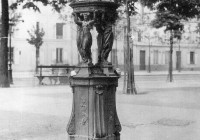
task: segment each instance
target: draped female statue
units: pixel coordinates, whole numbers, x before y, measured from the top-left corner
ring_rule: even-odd
[[[86,13],[80,14],[83,16],[83,20],[81,20],[80,16],[79,18],[77,13],[72,14],[75,16],[74,20],[77,25],[78,25],[77,29],[77,44],[78,50],[82,58],[83,62],[88,64],[92,64],[92,59],[91,55],[92,55],[91,51],[92,41],[92,36],[90,32],[95,22],[96,16],[96,10],[94,13],[93,19],[90,19],[90,13]]]
[[[101,20],[99,24],[96,24],[96,28],[98,33],[97,39],[98,49],[98,63],[105,64],[105,65],[108,64],[108,61],[107,61],[109,54],[112,49],[114,39],[114,35],[112,29],[112,24],[111,20],[113,15],[109,15],[109,13],[106,13],[102,12]]]

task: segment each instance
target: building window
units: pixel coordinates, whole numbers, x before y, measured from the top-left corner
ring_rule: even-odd
[[[56,63],[62,63],[63,61],[63,48],[56,48]]]
[[[165,51],[165,64],[169,64],[169,51]]]
[[[63,39],[63,23],[56,23],[56,39]]]
[[[195,52],[190,52],[190,64],[195,64]]]
[[[10,52],[10,48],[8,48],[8,62],[14,63],[14,47],[11,47],[11,54]],[[10,60],[11,57],[11,62]]]
[[[154,60],[153,58],[153,64],[158,64],[158,50],[154,50],[153,55]]]

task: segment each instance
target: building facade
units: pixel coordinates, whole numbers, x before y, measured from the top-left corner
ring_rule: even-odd
[[[170,48],[169,39],[170,37],[168,32],[164,33],[164,28],[156,29],[150,26],[150,22],[154,17],[154,13],[147,10],[146,14],[142,8],[141,11],[135,16],[131,17],[131,30],[132,34],[133,56],[134,66],[135,70],[141,70],[143,71],[151,69],[151,71],[159,71],[168,70],[169,66],[169,52]],[[174,39],[172,60],[173,62],[173,69],[178,71],[183,70],[200,70],[200,58],[198,57],[200,53],[200,45],[199,22],[196,18],[191,20],[186,22],[184,20],[184,31],[182,34],[182,39],[180,40]],[[125,42],[123,37],[126,32],[126,19],[122,19],[119,23],[118,27],[125,31],[117,33],[119,42]],[[123,49],[122,47],[118,46],[118,48],[122,48],[118,50],[118,58],[119,62],[119,66],[123,69],[123,63],[124,61],[121,52]],[[126,42],[125,44],[124,48],[126,48]]]
[[[13,66],[13,71],[34,71],[35,69],[36,50],[34,46],[29,44],[26,39],[30,38],[27,31],[32,29],[38,23],[40,28],[43,28],[45,32],[44,41],[40,49],[40,64],[45,65],[60,64],[77,65],[81,60],[77,50],[76,41],[76,26],[73,21],[73,17],[71,15],[72,10],[70,8],[66,8],[61,14],[52,11],[51,7],[41,7],[41,14],[30,10],[24,10],[20,11],[24,22],[20,22],[13,28],[15,29],[11,39],[11,43],[12,51],[11,51]],[[132,40],[133,38],[133,57],[135,70],[148,70],[150,66],[152,71],[161,70],[167,70],[169,63],[169,37],[167,33],[164,33],[164,29],[154,29],[149,26],[149,22],[154,16],[150,13],[145,13],[142,9],[140,14],[131,18]],[[195,20],[185,23],[185,31],[183,34],[181,41],[175,40],[173,55],[173,66],[174,70],[181,68],[181,70],[196,70],[200,69],[200,57],[197,56],[200,54],[200,38],[199,34],[195,32],[197,28],[198,21]],[[126,46],[124,46],[124,37],[126,32],[125,19],[121,19],[113,28],[115,31],[115,38],[112,51],[110,54],[109,59],[116,67],[120,67],[123,71],[124,59],[124,50]],[[97,33],[94,27],[92,31],[93,37],[92,53],[94,64],[97,60],[97,46],[96,39]]]

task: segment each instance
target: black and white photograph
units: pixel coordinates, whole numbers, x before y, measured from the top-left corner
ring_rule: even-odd
[[[200,140],[200,0],[0,0],[0,140]]]

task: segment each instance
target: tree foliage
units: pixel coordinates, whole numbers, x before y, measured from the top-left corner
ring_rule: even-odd
[[[139,1],[137,0],[128,0],[128,6],[129,16],[135,15],[137,13],[136,10],[138,8],[135,7],[135,3]],[[121,7],[125,7],[126,3],[126,0],[120,0],[119,2]],[[120,12],[122,14],[124,14],[126,12],[125,9],[126,8],[120,8],[122,9],[117,11]]]
[[[38,6],[37,7],[37,3],[42,3],[44,6],[51,5],[55,11],[56,10],[57,12],[61,12],[59,11],[69,2],[66,0],[17,0],[17,1],[13,3],[10,7],[11,9],[15,9],[19,7],[18,6],[22,5],[23,10],[24,9],[28,8],[29,9],[34,9],[32,10],[40,12],[40,10]]]
[[[191,18],[197,15],[199,11],[200,1],[198,0],[141,0],[142,4],[150,8],[150,9],[162,11],[162,10],[166,10],[166,7],[173,9],[173,10],[175,13],[179,13],[181,15],[186,15],[186,17],[190,17]]]
[[[32,10],[40,12],[40,10],[38,6],[37,7],[37,3],[41,3],[45,6],[49,5],[52,6],[55,11],[60,12],[62,8],[66,6],[66,4],[75,1],[73,0],[17,0],[16,2],[12,3],[13,4],[9,7],[12,9],[17,9],[19,5],[20,7],[22,4],[22,8],[25,9],[34,9]],[[141,1],[146,1],[144,0],[128,0],[129,13],[130,17],[131,15],[135,15],[136,13],[135,8],[136,10],[135,4],[136,2]],[[123,6],[125,5],[126,1],[127,0],[118,0],[119,4],[121,4]]]
[[[200,34],[200,23],[197,23],[195,32],[199,34]]]
[[[38,50],[39,48],[43,43],[43,37],[45,34],[44,30],[39,28],[39,25],[37,25],[36,29],[34,26],[33,29],[28,31],[28,33],[30,37],[30,39],[27,39],[28,43],[35,46]]]
[[[175,32],[174,37],[180,39],[180,35],[184,28],[183,22],[182,24],[181,21],[186,20],[197,17],[200,12],[200,5],[197,0],[196,1],[186,0],[148,0],[145,4],[151,8],[156,10],[156,17],[151,23],[153,27],[158,28],[165,27],[165,31],[171,31]]]
[[[14,23],[17,23],[21,20],[22,16],[19,12],[18,14],[15,10],[10,10],[9,13],[9,20]]]
[[[182,18],[168,11],[165,12],[160,12],[156,14],[156,18],[151,22],[151,25],[156,28],[160,28],[164,26],[165,27],[165,31],[173,31],[174,33],[174,38],[181,39],[181,34],[184,28],[183,22],[182,24],[181,22]]]

